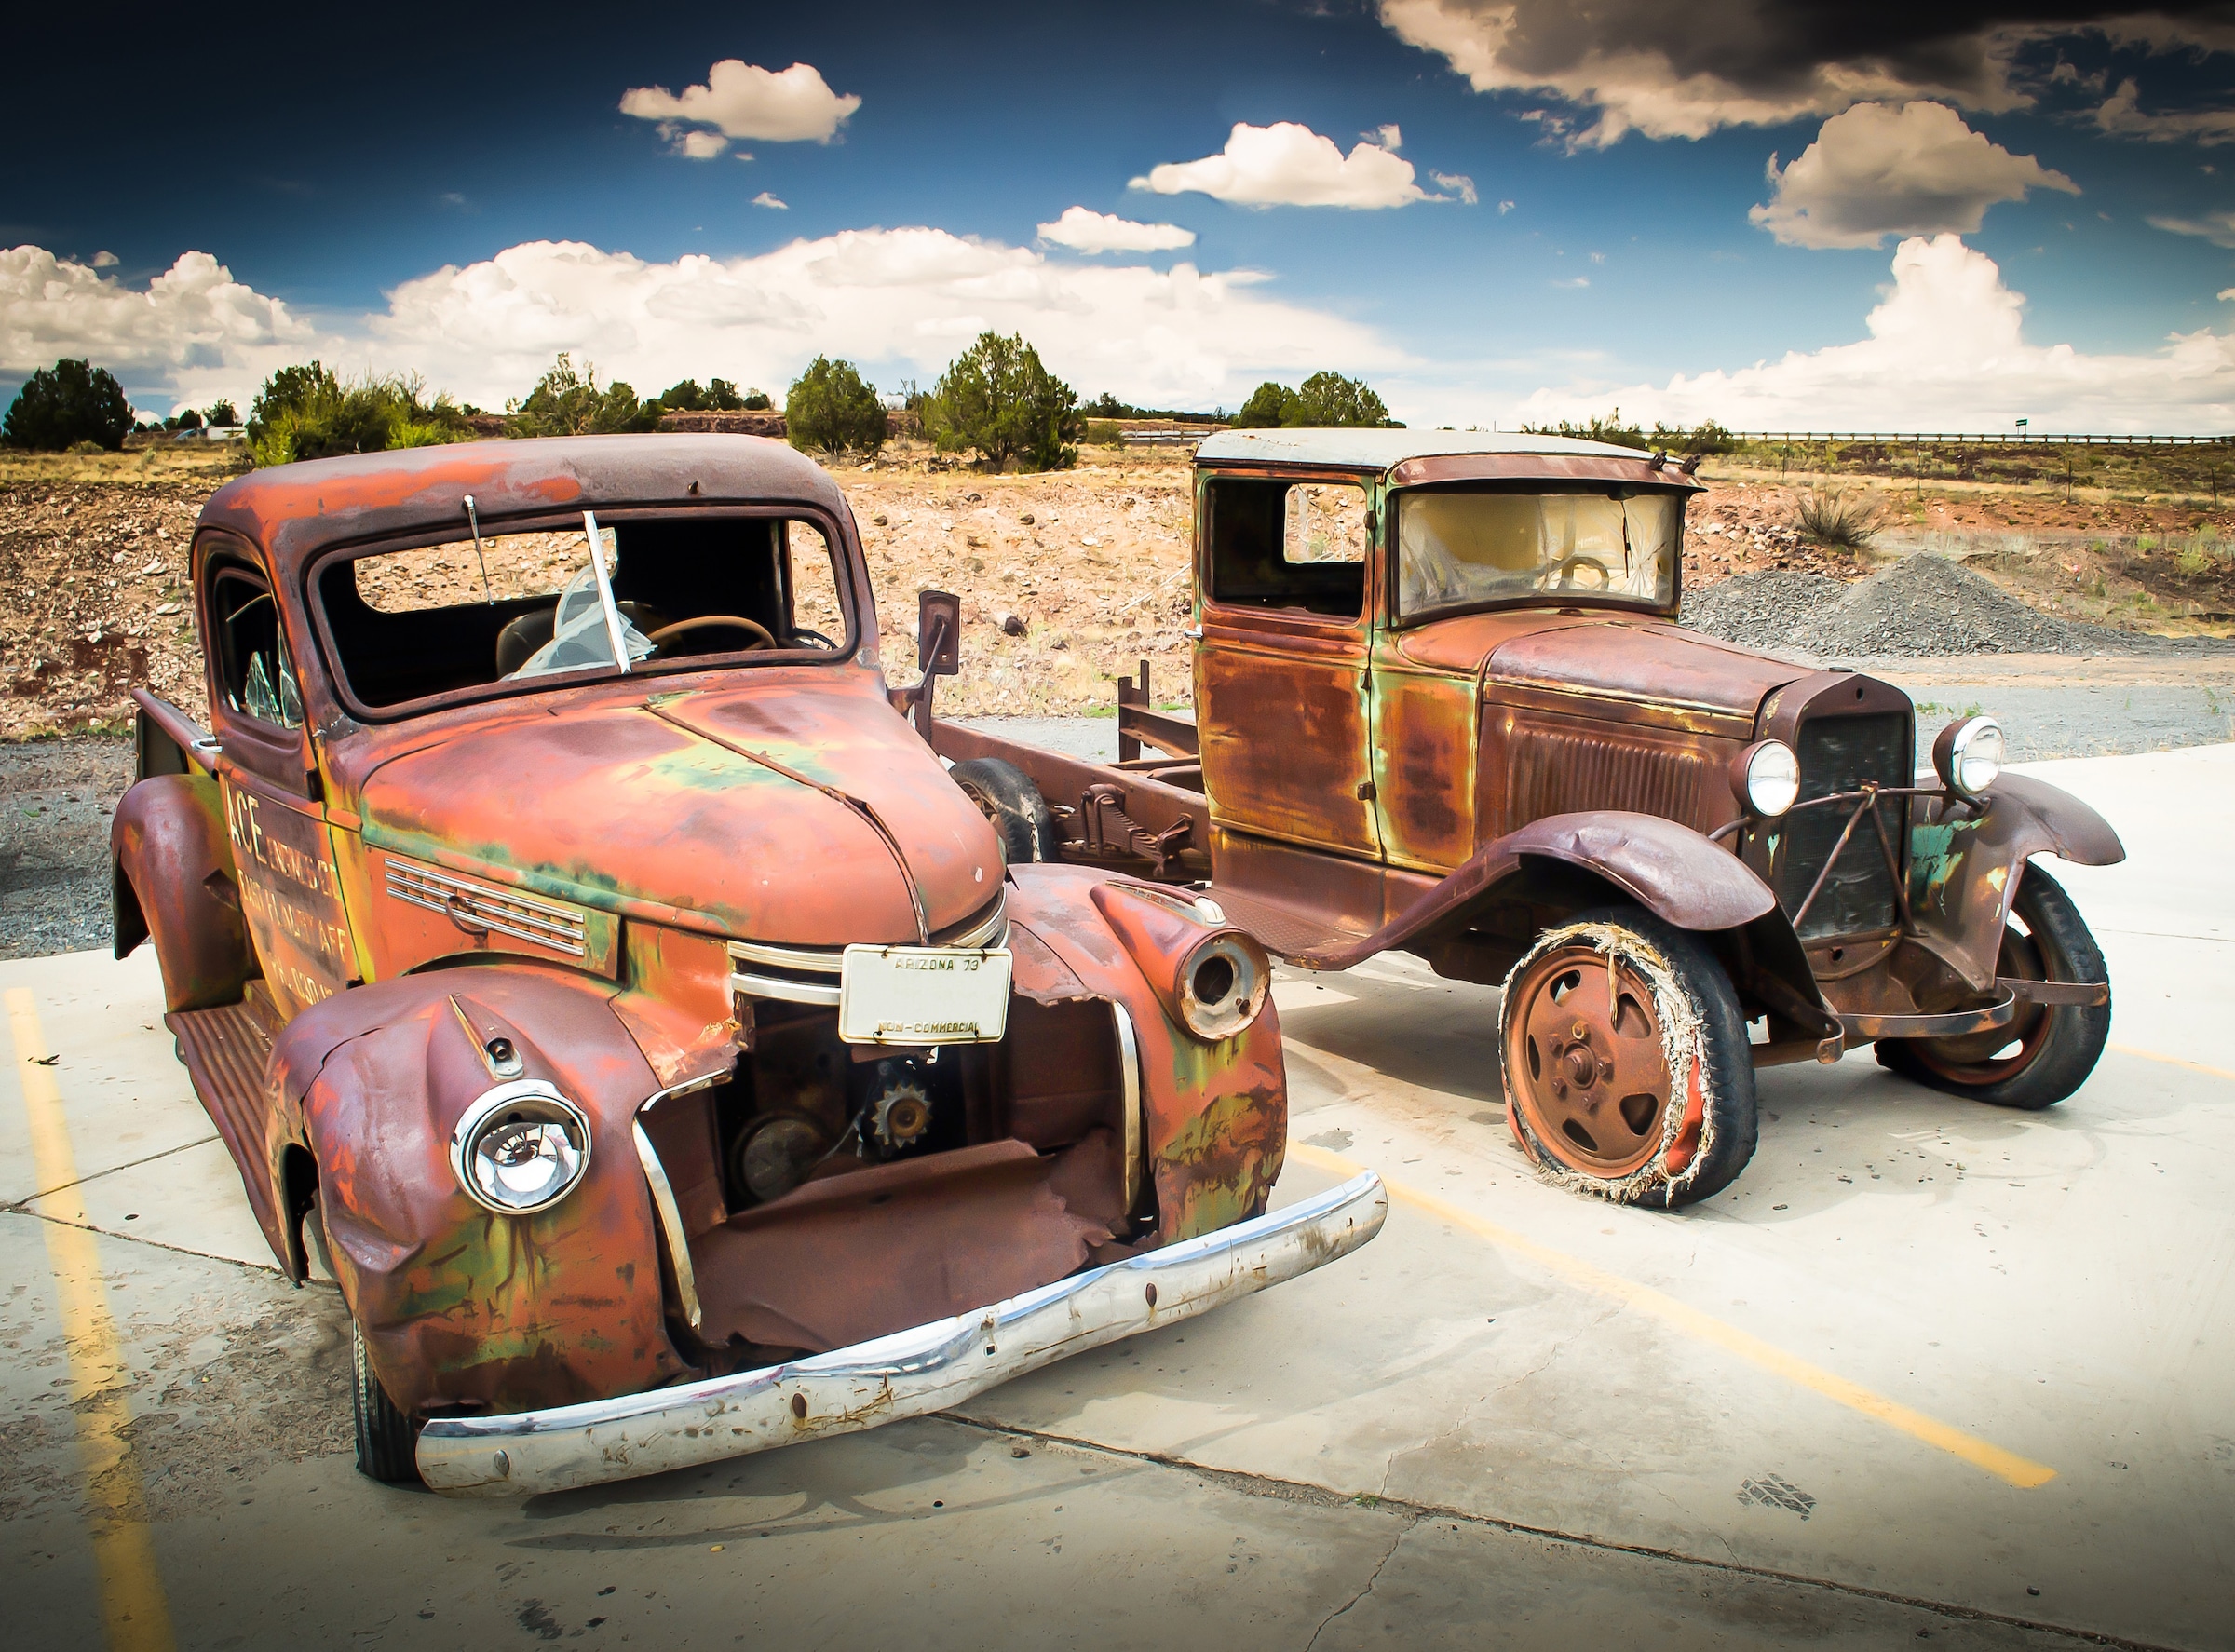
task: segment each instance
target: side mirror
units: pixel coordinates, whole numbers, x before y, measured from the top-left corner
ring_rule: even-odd
[[[919,592],[918,643],[918,668],[926,677],[958,674],[959,667],[960,597],[954,593],[928,589]]]

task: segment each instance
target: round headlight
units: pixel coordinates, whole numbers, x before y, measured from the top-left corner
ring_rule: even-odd
[[[2005,748],[2004,735],[1998,721],[1989,716],[1977,716],[1950,723],[1936,738],[1933,750],[1934,768],[1944,785],[1963,798],[1978,798],[1994,783],[2003,764]]]
[[[1207,938],[1189,954],[1181,970],[1181,1010],[1188,1027],[1198,1036],[1214,1043],[1244,1031],[1261,1012],[1269,986],[1269,973],[1262,957],[1241,937],[1227,932]]]
[[[578,1185],[588,1168],[591,1148],[589,1124],[582,1110],[545,1080],[525,1079],[498,1085],[469,1104],[454,1130],[451,1148],[452,1169],[465,1193],[486,1209],[506,1215],[530,1214],[554,1206]]]
[[[1742,805],[1758,817],[1774,819],[1791,809],[1797,798],[1800,779],[1797,756],[1787,744],[1775,739],[1757,742],[1741,752],[1731,771],[1735,789]]]

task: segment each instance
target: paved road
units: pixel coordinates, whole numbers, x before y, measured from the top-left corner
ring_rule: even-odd
[[[1372,1164],[1397,1193],[1386,1233],[1354,1258],[1213,1316],[1046,1370],[945,1416],[644,1482],[514,1504],[458,1504],[359,1481],[348,1463],[345,1342],[330,1289],[291,1290],[271,1272],[231,1169],[170,1057],[148,962],[83,955],[0,965],[19,1058],[0,1085],[0,1575],[15,1644],[230,1646],[610,1643],[1120,1646],[1571,1645],[1622,1637],[1667,1645],[2075,1645],[2077,1634],[2173,1646],[2235,1646],[2235,1247],[2220,1168],[2235,1146],[2235,1066],[2223,1009],[2235,984],[2235,871],[2193,840],[2235,812],[2235,747],[2041,766],[2110,813],[2135,855],[2126,867],[2065,873],[2113,962],[2116,1049],[2079,1095],[2039,1117],[1961,1105],[1893,1080],[1869,1059],[1765,1074],[1763,1148],[1736,1187],[1685,1215],[1615,1211],[1544,1188],[1521,1170],[1497,1109],[1489,993],[1438,981],[1400,959],[1280,985],[1296,1110],[1284,1199]]]

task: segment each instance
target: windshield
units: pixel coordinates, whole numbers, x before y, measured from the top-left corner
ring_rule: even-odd
[[[1409,491],[1397,495],[1398,609],[1401,619],[1445,610],[1540,597],[1619,599],[1661,607],[1673,606],[1684,496],[1659,492],[1620,499],[1594,493],[1524,494],[1464,491]]]

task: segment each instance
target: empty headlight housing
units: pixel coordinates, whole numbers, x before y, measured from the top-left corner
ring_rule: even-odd
[[[589,1123],[581,1109],[546,1080],[525,1079],[501,1084],[483,1093],[467,1108],[453,1133],[451,1165],[462,1189],[481,1207],[503,1215],[525,1215],[550,1208],[578,1185],[589,1166],[591,1149]]]
[[[1944,784],[1959,796],[1973,800],[1984,794],[1998,778],[2004,760],[2005,741],[1999,722],[1991,716],[1975,716],[1949,724],[1936,738],[1933,749],[1934,768]]]
[[[1210,936],[1189,952],[1180,970],[1180,1009],[1187,1026],[1199,1037],[1214,1043],[1244,1031],[1261,1012],[1269,985],[1269,973],[1261,955],[1240,937],[1229,932]]]
[[[1793,749],[1782,741],[1772,739],[1756,742],[1741,752],[1731,766],[1731,786],[1741,804],[1761,819],[1777,819],[1790,810],[1797,799],[1800,779],[1798,759]]]

